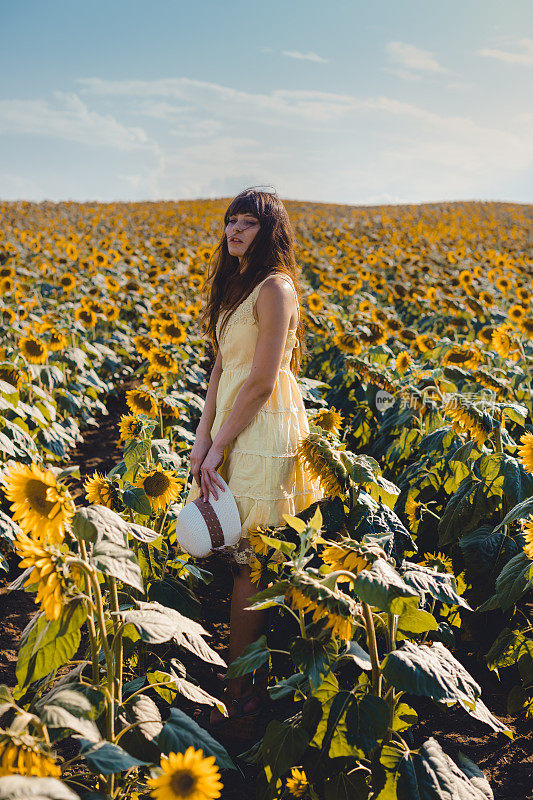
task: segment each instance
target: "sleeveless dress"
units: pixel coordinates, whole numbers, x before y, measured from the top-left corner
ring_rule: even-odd
[[[216,551],[221,555],[229,558],[230,563],[251,564],[255,553],[248,539],[248,528],[261,525],[281,526],[286,524],[282,514],[295,515],[324,496],[318,480],[311,477],[296,453],[297,442],[309,433],[309,425],[301,391],[290,365],[293,348],[298,345],[296,329],[289,329],[275,386],[269,398],[246,427],[225,447],[223,460],[216,470],[223,477],[235,497],[241,521],[241,540],[235,546],[227,546]],[[219,333],[223,315],[219,315],[216,328],[222,360],[222,368],[216,398],[216,410],[210,433],[213,439],[231,411],[238,393],[250,373],[258,335],[258,324],[252,312],[262,284],[274,273],[270,273],[233,311],[221,339]],[[193,501],[199,496],[200,490],[194,479],[185,503]],[[287,275],[276,273],[288,280],[298,300],[293,282]]]

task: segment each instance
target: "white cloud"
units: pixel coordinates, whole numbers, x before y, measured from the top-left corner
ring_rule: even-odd
[[[525,37],[517,41],[518,46],[523,48],[524,52],[520,53],[515,51],[510,52],[498,49],[484,48],[476,51],[476,54],[506,62],[519,64],[525,66],[533,66],[533,39]]]
[[[416,71],[426,73],[443,73],[448,74],[452,71],[442,66],[441,66],[430,51],[423,50],[412,45],[398,41],[392,41],[386,44],[386,51],[390,58],[404,69],[395,71],[398,76],[408,80],[415,80]]]
[[[127,150],[151,146],[150,140],[141,128],[124,126],[112,115],[103,115],[89,110],[87,106],[76,94],[56,91],[54,95],[56,102],[55,106],[45,100],[0,100],[0,133],[22,133],[55,137],[93,146],[101,146]]]
[[[282,51],[282,55],[295,59],[307,60],[324,63],[328,63],[328,59],[322,57],[313,52],[304,53],[297,51],[287,51]]]

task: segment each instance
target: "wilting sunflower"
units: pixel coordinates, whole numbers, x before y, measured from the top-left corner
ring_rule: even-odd
[[[32,364],[43,364],[46,362],[48,355],[48,349],[45,343],[40,341],[36,337],[29,335],[20,338],[18,344],[21,351],[27,361]]]
[[[137,351],[146,358],[151,350],[155,343],[153,339],[146,335],[139,335],[134,337],[133,338],[133,342]]]
[[[42,471],[35,463],[28,466],[17,463],[9,468],[3,477],[5,495],[11,503],[13,518],[25,532],[39,539],[57,543],[63,540],[65,525],[70,522],[75,512],[75,505],[67,488],[58,482],[51,470]]]
[[[60,778],[62,769],[56,764],[52,753],[44,749],[44,745],[27,732],[17,733],[0,728],[0,777],[15,775]]]
[[[155,419],[158,415],[158,407],[156,399],[149,393],[141,389],[132,389],[126,392],[126,399],[129,409],[135,414],[144,414]]]
[[[398,372],[403,373],[410,367],[411,363],[411,357],[408,352],[404,351],[397,354],[395,361],[395,365]]]
[[[0,380],[8,383],[18,390],[27,382],[29,381],[30,377],[26,372],[12,364],[4,364],[0,366]]]
[[[492,424],[489,416],[485,413],[480,411],[470,404],[463,398],[456,399],[452,397],[443,409],[445,414],[453,419],[453,429],[458,433],[468,432],[473,439],[481,446],[487,437],[492,431]]]
[[[341,352],[354,355],[358,355],[363,349],[361,342],[356,334],[351,332],[339,332],[333,338],[333,344],[338,347]]]
[[[164,510],[168,504],[177,498],[182,488],[182,482],[178,480],[173,470],[164,470],[160,462],[155,469],[147,471],[141,470],[135,485],[143,489],[149,500],[153,511]]]
[[[330,409],[321,409],[315,414],[313,416],[312,420],[314,424],[329,432],[338,433],[340,429],[343,419],[344,419],[340,412],[335,409],[335,407],[331,407]]]
[[[354,573],[354,575],[367,568],[369,564],[363,553],[365,548],[354,542],[343,542],[327,546],[322,550],[321,557],[324,562],[328,564],[335,570],[346,570]],[[351,580],[346,576],[339,576],[338,580]]]
[[[533,433],[527,432],[521,436],[520,441],[522,446],[518,448],[518,455],[523,465],[528,472],[533,474]]]
[[[290,580],[291,584],[286,590],[284,599],[291,607],[305,611],[313,611],[313,624],[323,620],[326,628],[331,629],[332,635],[342,639],[351,639],[352,631],[351,617],[359,612],[357,604],[353,599],[336,588],[332,589],[307,573],[292,573]]]
[[[309,783],[305,771],[299,769],[295,767],[292,767],[291,772],[291,777],[286,779],[286,786],[287,790],[293,797],[300,798],[305,798],[309,793]]]
[[[345,467],[339,457],[338,452],[331,444],[326,437],[311,431],[307,436],[298,443],[296,453],[305,465],[310,475],[313,480],[319,479],[322,489],[329,495],[337,496],[346,489],[348,482],[348,475]]]
[[[150,778],[146,781],[151,788],[151,795],[158,800],[213,800],[220,797],[223,786],[218,768],[215,764],[215,756],[204,757],[202,749],[197,750],[191,745],[182,753],[171,752],[166,756],[162,756],[160,764],[163,774],[155,778]]]
[[[533,560],[533,515],[530,515],[526,521],[522,532],[526,541],[524,548],[525,553],[528,558]]]
[[[51,621],[59,619],[66,600],[66,596],[71,585],[81,586],[81,572],[76,568],[70,571],[64,560],[64,553],[52,544],[31,539],[25,532],[18,532],[13,544],[17,553],[22,559],[19,563],[19,567],[24,568],[32,567],[32,571],[23,586],[38,585],[35,603],[40,604],[46,618]]]
[[[3,308],[0,312],[1,317],[1,321],[8,326],[12,325],[16,319],[16,315],[15,311],[11,308]],[[1,287],[0,290],[1,292]]]
[[[116,487],[112,479],[105,476],[96,470],[91,477],[86,479],[83,485],[85,489],[87,501],[90,503],[102,505],[113,510],[114,502],[118,499],[117,494]]]

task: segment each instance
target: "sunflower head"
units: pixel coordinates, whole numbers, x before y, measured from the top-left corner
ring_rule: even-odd
[[[86,479],[83,485],[86,492],[86,497],[88,502],[94,504],[102,505],[110,509],[117,509],[119,497],[117,487],[112,478],[107,477],[97,471],[95,471],[91,477]]]
[[[423,559],[420,564],[436,571],[445,573],[454,574],[452,559],[440,552],[435,553],[424,553]]]
[[[46,362],[48,355],[48,349],[45,343],[41,341],[34,336],[29,335],[20,338],[18,343],[22,354],[23,354],[26,361],[32,364],[43,364]]]
[[[520,441],[521,445],[518,449],[518,455],[524,467],[528,472],[533,474],[533,432],[526,432],[521,436]]]
[[[54,754],[46,748],[44,744],[26,732],[17,732],[0,728],[0,777],[12,775],[32,776],[45,778],[50,777],[58,779],[61,775],[61,769],[54,759]]]
[[[137,478],[135,485],[143,489],[149,501],[153,511],[163,510],[178,497],[183,484],[176,476],[175,471],[163,469],[161,463],[158,463],[154,470],[141,470]]]
[[[305,798],[309,796],[309,783],[305,771],[301,770],[296,767],[292,767],[290,777],[286,779],[286,787],[291,796],[298,798]]]
[[[134,439],[140,436],[144,429],[144,423],[140,418],[134,415],[122,415],[119,424],[119,434],[121,440],[126,441],[130,439]]]
[[[317,571],[313,575],[310,568],[306,571],[294,571],[289,578],[289,586],[285,593],[285,602],[297,609],[313,611],[313,623],[323,621],[327,629],[331,629],[332,634],[343,639],[351,638],[352,626],[351,618],[359,612],[358,603],[348,595],[340,591],[336,586],[332,588],[323,581],[319,580],[319,575]]]
[[[158,800],[213,800],[220,797],[223,786],[218,769],[215,763],[215,755],[205,757],[202,749],[197,750],[191,745],[182,753],[171,752],[166,756],[161,757],[161,766],[162,774],[155,778],[150,778],[146,781],[151,788],[151,795]]]
[[[297,457],[301,459],[313,480],[319,479],[321,486],[328,495],[338,495],[346,490],[349,480],[347,470],[339,456],[339,452],[324,433],[317,433],[310,431],[306,438],[300,441],[297,448]]]
[[[340,430],[343,419],[344,419],[340,412],[335,409],[335,407],[331,407],[330,409],[321,409],[313,416],[312,420],[314,424],[320,426],[323,430],[337,434]]]
[[[140,389],[132,389],[126,392],[126,400],[129,407],[133,414],[144,414],[149,417],[153,418],[157,418],[158,412],[158,407],[156,398],[148,391],[138,388]]]
[[[11,503],[13,518],[20,526],[24,532],[42,540],[59,543],[63,540],[65,525],[69,524],[75,512],[75,505],[67,488],[57,480],[51,470],[43,470],[35,464],[28,465],[14,464],[3,476],[4,490],[7,498]]]

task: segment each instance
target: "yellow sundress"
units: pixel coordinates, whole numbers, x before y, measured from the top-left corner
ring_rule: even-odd
[[[258,525],[285,526],[284,513],[295,515],[324,496],[318,480],[311,478],[305,466],[296,455],[297,442],[309,433],[309,424],[301,392],[295,376],[290,367],[291,353],[298,342],[295,329],[289,329],[277,379],[271,395],[251,421],[224,450],[224,458],[217,471],[227,483],[235,498],[241,521],[241,539],[237,545],[223,548],[222,554],[241,564],[250,564],[255,554],[248,539],[248,528]],[[219,333],[223,315],[219,315],[216,328],[222,360],[222,368],[216,398],[216,410],[210,433],[213,439],[231,411],[238,393],[250,373],[258,335],[258,325],[252,312],[261,286],[274,273],[270,273],[239,305],[232,314],[221,339]],[[199,495],[199,487],[194,479],[185,503],[193,502]],[[288,280],[297,297],[292,280],[284,274],[276,273]]]

